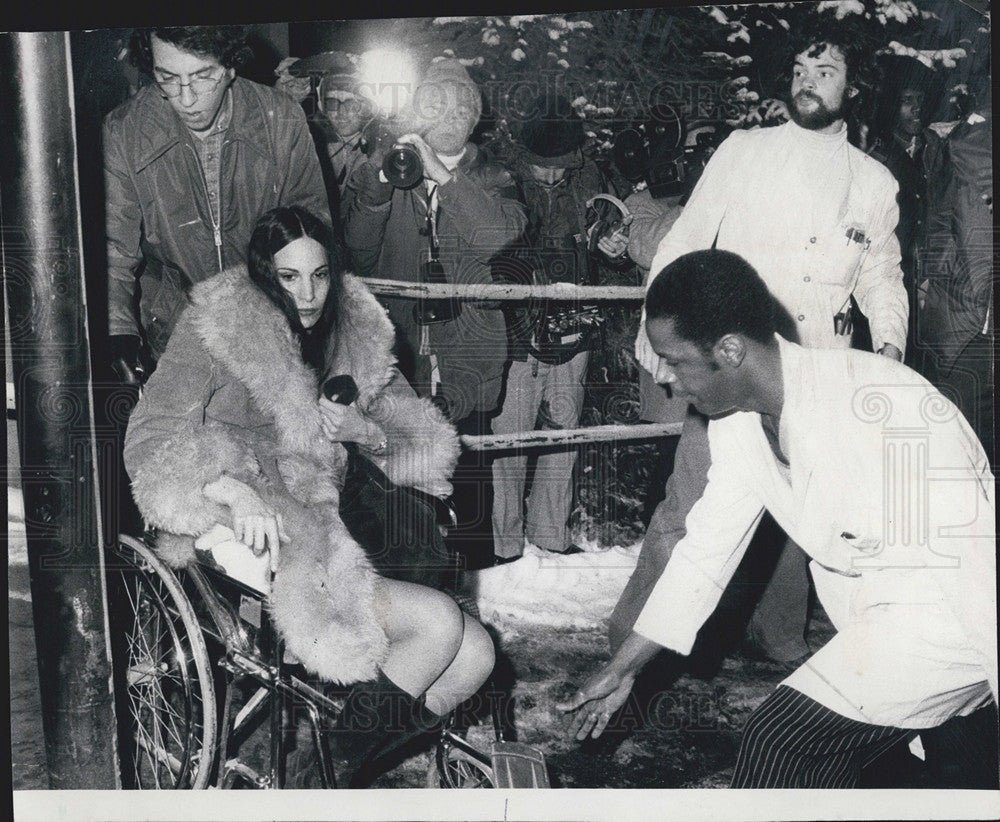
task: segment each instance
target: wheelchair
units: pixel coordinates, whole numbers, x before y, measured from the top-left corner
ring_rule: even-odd
[[[182,569],[171,569],[151,550],[149,534],[142,539],[122,534],[108,558],[108,599],[111,604],[112,646],[123,789],[277,789],[290,787],[289,752],[301,752],[312,739],[312,755],[308,766],[306,787],[336,788],[326,730],[341,712],[348,688],[337,691],[309,676],[300,664],[288,656],[268,616],[265,591],[229,574],[208,556]],[[504,742],[495,695],[489,694],[495,741],[487,753],[468,742],[453,713],[435,738],[434,769],[428,776],[429,788],[548,787],[541,752],[518,742]]]

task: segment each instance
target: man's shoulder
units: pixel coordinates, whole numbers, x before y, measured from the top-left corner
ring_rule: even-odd
[[[162,97],[152,83],[141,88],[133,95],[121,103],[104,117],[105,129],[112,132],[133,129],[138,125],[146,125],[150,120],[158,115],[162,102]]]
[[[736,128],[719,144],[719,151],[724,147],[728,150],[747,150],[766,149],[779,140],[781,127],[757,127],[753,128]]]
[[[305,121],[305,112],[301,105],[288,94],[278,89],[238,76],[233,83],[234,92],[245,97],[252,97],[258,100],[270,110],[271,109],[288,112],[298,112]]]
[[[895,177],[885,163],[888,159],[889,150],[887,146],[870,154],[866,153],[852,144],[848,142],[847,149],[850,160],[862,174],[869,175],[877,185],[896,184]]]
[[[472,155],[467,162],[462,164],[467,175],[487,189],[507,189],[516,190],[515,176],[512,169],[487,147],[481,147],[469,142],[467,149]]]

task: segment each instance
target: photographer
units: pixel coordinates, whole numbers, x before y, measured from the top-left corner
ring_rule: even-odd
[[[411,188],[394,187],[380,171],[385,151],[392,146],[376,146],[368,161],[356,169],[349,182],[343,210],[345,239],[361,275],[410,282],[435,281],[466,284],[492,283],[489,259],[522,233],[526,220],[509,173],[486,157],[469,138],[481,115],[480,93],[463,66],[454,59],[431,63],[415,90],[411,104],[410,131],[397,137],[396,145],[412,146],[419,154],[424,176]],[[435,397],[463,435],[488,432],[488,416],[497,406],[507,348],[503,315],[499,309],[479,302],[452,300],[420,301],[404,298],[382,298],[397,331],[397,352],[400,368],[421,396]],[[460,527],[451,533],[467,547],[473,537],[485,556],[492,557],[491,537],[478,477],[470,479],[471,462],[460,462],[454,485]]]
[[[529,222],[525,246],[514,249],[494,267],[498,279],[531,279],[542,284],[598,285],[600,262],[589,246],[587,218],[588,202],[595,194],[615,192],[594,161],[582,154],[586,138],[582,121],[566,98],[542,96],[533,100],[530,117],[523,124],[511,167],[527,205]],[[597,341],[598,312],[571,301],[548,301],[539,307],[518,305],[507,312],[511,362],[508,370],[502,410],[492,425],[496,434],[534,430],[541,406],[547,428],[576,428],[582,410],[589,353]],[[571,544],[567,524],[572,498],[572,475],[576,457],[576,449],[560,449],[539,455],[525,513],[524,497],[527,456],[519,455],[497,458],[493,464],[494,496],[493,522],[495,551],[500,561],[515,559],[523,554],[524,538],[543,549],[559,553],[580,551]]]

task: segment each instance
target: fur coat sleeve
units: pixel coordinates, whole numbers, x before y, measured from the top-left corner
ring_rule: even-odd
[[[175,534],[198,536],[220,522],[229,522],[228,510],[204,496],[201,488],[226,474],[248,482],[260,472],[253,452],[234,435],[234,429],[207,416],[207,410],[219,388],[216,368],[203,343],[194,331],[190,316],[185,315],[180,322],[130,418],[125,440],[124,457],[126,469],[132,481],[133,497],[148,526]]]
[[[394,329],[385,311],[359,278],[347,275],[344,284],[342,323],[337,335],[336,348],[332,353],[328,376],[347,373],[353,375],[359,387],[358,410],[381,427],[386,434],[388,449],[383,468],[388,478],[398,485],[413,487],[439,497],[449,496],[452,489],[449,481],[460,454],[460,443],[454,427],[428,399],[418,397],[395,366],[392,350]]]

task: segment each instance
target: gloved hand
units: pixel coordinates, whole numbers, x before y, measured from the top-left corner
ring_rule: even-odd
[[[293,77],[289,70],[291,66],[298,62],[299,58],[293,57],[285,57],[275,69],[276,81],[274,87],[284,92],[300,103],[308,97],[311,91],[311,77]]]
[[[390,183],[381,179],[381,166],[369,161],[359,166],[354,175],[358,189],[358,201],[365,205],[372,206],[379,206],[390,202],[394,189]]]
[[[110,366],[122,384],[137,386],[141,385],[146,374],[146,370],[139,356],[141,341],[137,335],[111,335],[109,339],[110,357]]]

